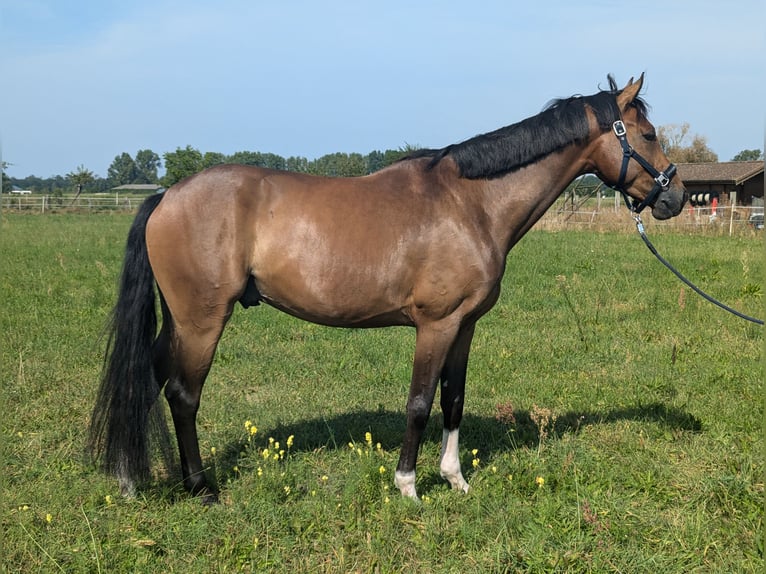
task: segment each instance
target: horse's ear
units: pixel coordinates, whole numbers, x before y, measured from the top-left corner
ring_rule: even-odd
[[[622,112],[633,102],[640,92],[642,88],[644,79],[644,74],[642,73],[638,80],[634,82],[632,77],[626,86],[617,97],[617,102]]]

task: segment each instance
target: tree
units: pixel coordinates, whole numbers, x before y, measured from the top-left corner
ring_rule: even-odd
[[[9,178],[6,174],[6,170],[9,165],[7,162],[3,161],[0,164],[0,171],[2,174],[2,186],[0,189],[0,193],[10,193],[13,187],[13,185]]]
[[[202,159],[202,165],[203,169],[227,163],[227,159],[225,155],[221,153],[215,152],[206,152]]]
[[[138,174],[138,169],[130,154],[124,152],[120,155],[116,156],[114,160],[108,169],[108,178],[111,187],[134,183]]]
[[[733,157],[731,161],[739,162],[740,161],[754,161],[763,160],[764,156],[763,152],[759,149],[746,149],[741,151]]]
[[[229,163],[256,166],[262,166],[261,157],[260,153],[248,151],[239,151],[231,155],[227,158]]]
[[[84,188],[96,180],[93,172],[87,169],[83,165],[79,165],[76,170],[67,174],[67,178],[75,187]]]
[[[307,158],[300,156],[292,156],[286,159],[286,168],[288,171],[302,173],[309,173],[309,161]]]
[[[185,178],[195,174],[204,169],[202,153],[196,149],[187,144],[186,148],[179,148],[174,152],[166,152],[163,157],[165,162],[166,174],[162,179],[161,182],[164,187],[168,187]]]
[[[667,155],[682,147],[683,142],[687,137],[690,127],[688,123],[682,124],[672,124],[662,125],[657,128],[658,141],[663,152]]]
[[[718,162],[718,155],[710,149],[707,143],[707,139],[703,136],[699,135],[695,135],[690,146],[686,147],[682,156],[685,163],[697,163]]]
[[[77,199],[84,189],[96,180],[92,171],[86,169],[83,165],[79,165],[76,169],[76,171],[68,173],[67,176],[68,180],[73,184],[76,190],[76,194],[75,199]],[[54,192],[54,196],[60,197],[60,190],[58,193]]]
[[[671,162],[678,163],[694,163],[715,162],[719,160],[717,154],[711,150],[707,144],[707,139],[703,136],[696,134],[692,137],[690,145],[685,145],[691,128],[687,122],[682,124],[669,124],[658,127],[658,138],[661,148]]]
[[[129,183],[148,184],[153,184],[158,182],[158,169],[161,165],[160,157],[152,151],[147,149],[138,151],[135,158],[136,175],[135,180]]]
[[[338,152],[337,153],[324,155],[311,163],[309,167],[310,173],[336,177],[348,177],[365,175],[367,172],[367,161],[358,153],[347,154]]]
[[[367,173],[373,173],[385,167],[386,167],[385,158],[384,153],[378,150],[373,150],[366,156],[367,168]]]

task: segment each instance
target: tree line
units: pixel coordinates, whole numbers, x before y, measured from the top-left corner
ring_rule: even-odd
[[[66,175],[41,178],[33,175],[23,178],[8,177],[3,172],[3,192],[7,193],[14,187],[54,196],[65,192],[78,191],[85,193],[102,193],[125,184],[156,184],[166,188],[189,176],[216,165],[231,163],[326,176],[347,177],[367,175],[390,165],[416,148],[408,145],[397,150],[372,151],[366,155],[358,153],[338,153],[328,154],[314,160],[293,156],[286,158],[274,153],[242,151],[229,155],[216,152],[203,152],[188,145],[163,154],[165,173],[161,178],[158,173],[163,164],[159,155],[150,150],[139,150],[134,157],[125,152],[115,157],[108,169],[106,178],[99,177],[82,165]]]
[[[213,166],[228,163],[248,165],[317,175],[343,177],[361,176],[373,173],[391,164],[418,148],[408,145],[397,150],[372,151],[366,155],[358,153],[338,153],[328,154],[314,160],[293,156],[286,158],[276,154],[250,151],[241,151],[230,155],[214,152],[203,152],[189,145],[163,154],[165,174],[159,177],[159,169],[163,166],[160,156],[151,150],[139,150],[134,157],[125,152],[115,157],[108,169],[106,178],[99,177],[81,165],[68,174],[42,178],[31,175],[25,178],[7,177],[3,169],[2,192],[7,193],[14,187],[54,196],[73,191],[89,193],[106,192],[117,186],[128,184],[156,184],[166,188],[186,177]],[[663,150],[673,163],[717,162],[719,156],[708,147],[706,137],[691,133],[689,123],[658,126],[658,140]],[[760,149],[745,149],[733,157],[732,161],[762,160],[764,156]]]

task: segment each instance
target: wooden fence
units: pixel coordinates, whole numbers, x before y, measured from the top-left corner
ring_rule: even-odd
[[[110,194],[74,197],[60,196],[50,196],[31,194],[24,195],[20,194],[3,194],[0,198],[0,205],[3,211],[10,211],[31,213],[76,212],[134,211],[146,197],[144,196]]]

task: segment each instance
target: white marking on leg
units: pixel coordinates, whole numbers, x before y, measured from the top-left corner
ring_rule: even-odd
[[[469,492],[469,486],[462,475],[459,457],[459,450],[458,446],[459,440],[459,429],[455,429],[451,431],[443,428],[443,435],[440,464],[440,475],[447,480],[453,489],[465,492]]]
[[[408,472],[401,472],[397,470],[395,473],[395,485],[399,488],[402,495],[408,497],[418,500],[415,485],[416,476],[414,471]]]

